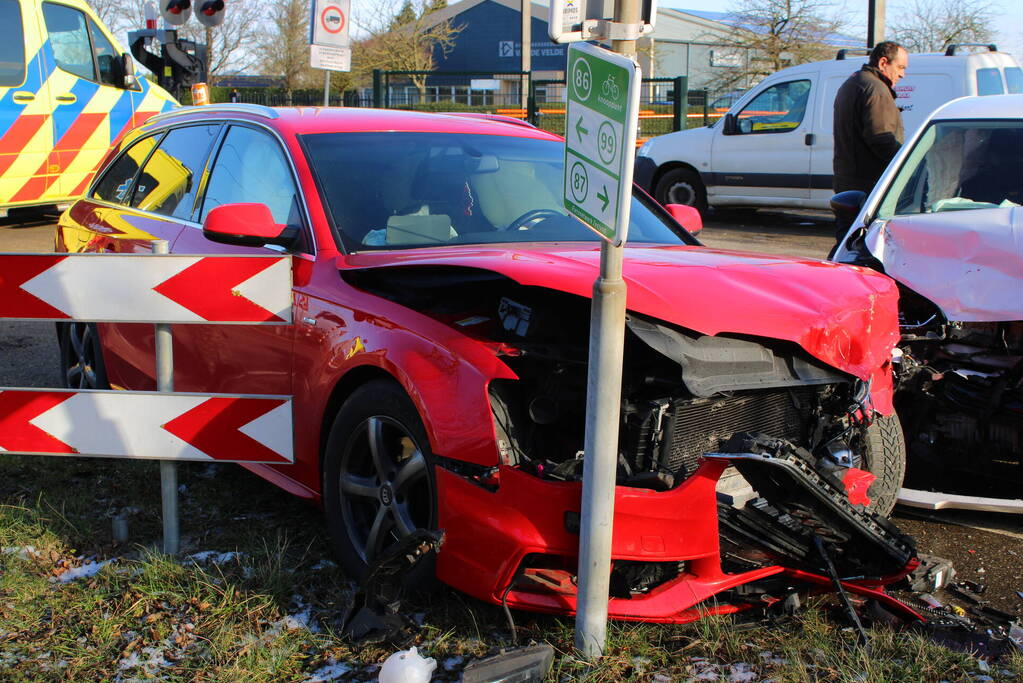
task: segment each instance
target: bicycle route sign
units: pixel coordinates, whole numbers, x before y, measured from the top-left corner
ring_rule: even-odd
[[[632,59],[586,43],[574,43],[569,46],[568,67],[568,99],[566,108],[564,202],[566,208],[605,239],[618,247],[626,241],[629,216],[639,101],[640,72],[638,64]]]

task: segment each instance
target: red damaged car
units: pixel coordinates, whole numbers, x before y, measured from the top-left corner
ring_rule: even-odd
[[[294,465],[246,465],[286,491],[321,503],[338,556],[352,577],[417,530],[442,529],[446,538],[434,561],[415,568],[481,599],[527,609],[571,613],[575,605],[590,294],[599,266],[598,238],[562,208],[563,142],[559,137],[507,119],[391,111],[294,109],[226,105],[186,109],[153,118],[124,139],[90,189],[59,221],[58,247],[73,251],[149,251],[148,241],[159,237],[183,254],[283,252],[293,254],[293,326],[178,325],[174,328],[175,390],[294,396]],[[914,565],[913,544],[886,521],[904,468],[904,446],[892,408],[891,351],[898,338],[895,285],[867,268],[706,249],[662,207],[638,190],[634,195],[625,262],[628,302],[610,616],[627,619],[682,621],[780,599],[791,590],[843,577],[849,590],[885,598],[873,590]],[[72,386],[153,389],[153,326],[69,324],[59,328],[65,376]],[[751,492],[746,501],[723,492],[723,476]]]

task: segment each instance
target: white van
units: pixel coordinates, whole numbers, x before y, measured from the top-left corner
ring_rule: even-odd
[[[867,60],[865,55],[851,56],[843,49],[834,60],[799,65],[776,72],[745,93],[719,121],[707,127],[685,130],[652,138],[637,151],[634,180],[663,204],[688,204],[703,210],[707,207],[789,207],[827,209],[832,195],[833,127],[833,101],[840,85]],[[984,52],[964,53],[960,45],[950,45],[944,54],[912,54],[905,77],[896,87],[908,139],[932,111],[949,100],[968,95],[987,95],[1023,92],[1023,70],[1011,55],[998,51],[995,45],[986,45]]]
[[[131,59],[84,0],[0,0],[0,179],[0,216],[10,208],[65,202],[83,193],[110,147],[119,137],[151,116],[178,105],[167,91],[144,78]]]

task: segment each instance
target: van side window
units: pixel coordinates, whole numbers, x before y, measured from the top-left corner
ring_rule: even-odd
[[[90,80],[96,80],[95,68],[86,23],[86,17],[82,12],[66,6],[50,3],[43,3],[43,12],[47,30],[55,59],[58,67],[68,72]]]
[[[999,68],[982,68],[977,70],[976,74],[978,95],[987,95],[1004,94],[1001,75]]]
[[[799,126],[804,117],[809,98],[811,86],[810,80],[799,80],[775,84],[759,94],[738,113],[738,134],[783,133],[793,130]]]
[[[119,55],[111,43],[92,20],[87,19],[88,25],[99,74],[99,82],[119,87],[124,85],[117,82],[118,67],[117,62]]]
[[[144,138],[134,144],[121,154],[110,166],[93,190],[92,197],[113,203],[127,205],[128,200],[131,196],[133,184],[138,171],[156,145],[159,135]]]
[[[166,135],[156,151],[150,155],[143,168],[131,201],[131,206],[141,209],[186,220],[191,220],[195,196],[210,148],[220,128],[220,124],[188,126],[172,130]]]
[[[1007,89],[1008,93],[1023,93],[1023,70],[1019,67],[1008,67],[1004,70]]]
[[[25,63],[24,40],[20,7],[18,0],[0,0],[0,26],[5,26],[3,39],[0,43],[0,86],[18,86],[25,80]]]

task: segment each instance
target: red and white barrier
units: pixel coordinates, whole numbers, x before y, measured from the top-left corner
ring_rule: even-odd
[[[31,320],[76,320],[101,322],[290,324],[292,296],[291,261],[290,256],[236,255],[198,256],[147,254],[91,254],[0,254],[0,318]]]
[[[212,461],[283,464],[293,463],[292,436],[292,404],[289,397],[272,396],[202,395],[181,393],[165,394],[151,392],[0,389],[0,452],[40,455],[69,455],[190,461]]]

